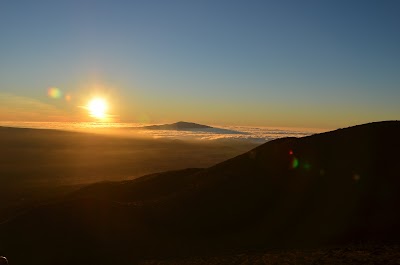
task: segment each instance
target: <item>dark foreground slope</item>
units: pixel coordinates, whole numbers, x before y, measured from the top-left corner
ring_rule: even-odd
[[[318,247],[360,242],[398,243],[400,238],[400,215],[397,208],[400,203],[400,173],[398,166],[400,143],[400,122],[382,122],[357,126],[302,138],[285,138],[269,142],[249,152],[204,170],[196,169],[155,174],[131,181],[97,184],[83,189],[52,204],[42,206],[0,225],[0,250],[17,264],[52,264],[129,264],[140,259],[167,258],[196,255],[216,255],[232,251],[253,251],[259,249]]]
[[[309,249],[273,250],[258,252],[226,254],[225,255],[202,257],[192,257],[164,260],[146,260],[139,263],[139,265],[220,265],[224,264],[257,265],[321,265],[342,265],[346,264],[351,265],[398,265],[400,260],[400,245],[394,245],[387,246],[377,245],[364,245],[349,245],[340,247]]]

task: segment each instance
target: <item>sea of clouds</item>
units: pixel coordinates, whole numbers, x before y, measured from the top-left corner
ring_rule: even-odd
[[[187,130],[154,130],[140,129],[145,124],[131,123],[111,123],[89,122],[0,122],[0,126],[10,127],[33,128],[47,129],[68,130],[84,131],[104,133],[112,131],[117,133],[120,132],[127,135],[157,138],[163,138],[185,140],[208,140],[213,141],[236,140],[249,141],[259,143],[263,143],[275,139],[285,137],[302,137],[326,131],[322,129],[308,128],[289,128],[267,127],[235,126],[212,126],[218,128],[233,131],[233,133],[222,133],[217,129]]]

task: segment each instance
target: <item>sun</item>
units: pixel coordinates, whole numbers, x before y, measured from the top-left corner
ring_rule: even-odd
[[[94,118],[99,119],[101,120],[106,118],[107,116],[106,111],[107,113],[108,105],[105,99],[99,98],[95,98],[90,100],[87,106],[88,112],[89,110],[89,115]]]

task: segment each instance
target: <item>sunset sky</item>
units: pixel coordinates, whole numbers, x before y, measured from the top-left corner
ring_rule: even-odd
[[[314,1],[237,1],[231,0],[191,1],[77,0],[60,1],[2,0],[0,4],[0,121],[87,121],[93,119],[87,106],[92,98],[101,98],[107,102],[107,114],[112,121],[154,123],[174,122],[182,120],[208,124],[334,128],[381,120],[400,119],[400,1],[326,1],[322,0]]]

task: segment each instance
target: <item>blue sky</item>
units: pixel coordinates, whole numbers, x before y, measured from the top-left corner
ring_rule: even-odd
[[[107,96],[113,113],[121,121],[144,122],[167,122],[181,120],[224,125],[258,125],[262,126],[339,127],[377,120],[398,119],[400,114],[400,1],[241,1],[86,1],[5,1],[0,2],[0,95],[18,97],[35,101],[59,112],[56,117],[64,115],[79,119],[79,107],[96,93]],[[52,85],[73,96],[73,102],[67,102],[48,98],[46,92]],[[49,120],[52,116],[43,111],[34,118]],[[27,105],[22,102],[21,106],[8,113],[16,113]],[[13,119],[10,114],[0,119]]]

